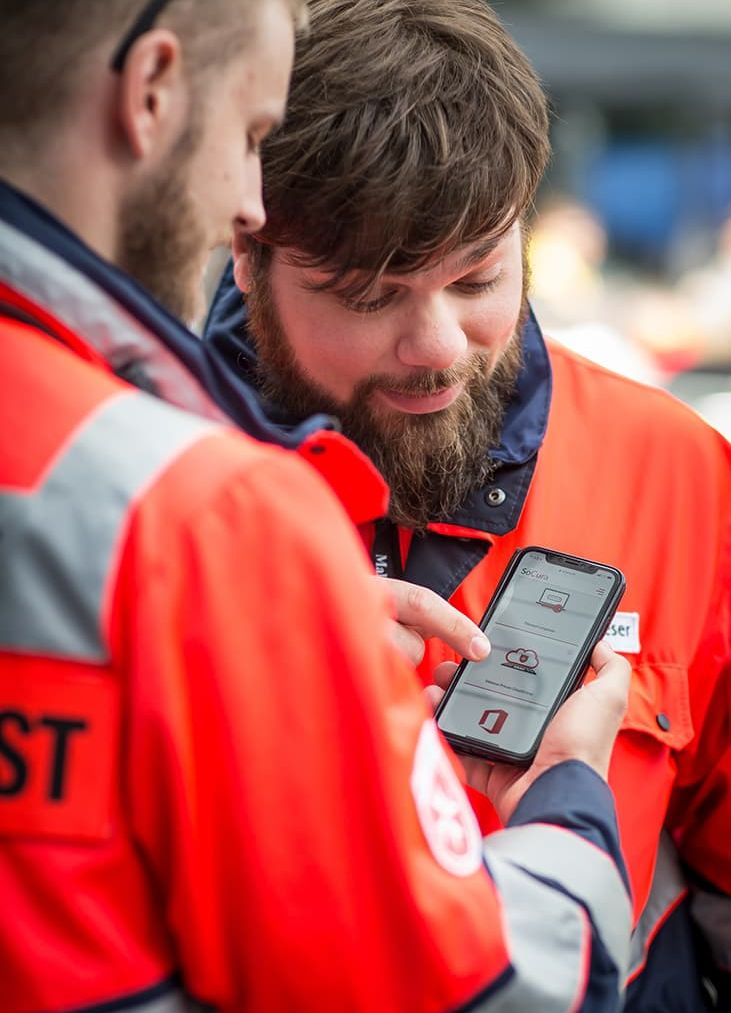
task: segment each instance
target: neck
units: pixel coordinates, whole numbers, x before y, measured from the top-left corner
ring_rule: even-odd
[[[113,261],[117,244],[117,178],[100,157],[95,159],[88,145],[78,144],[80,132],[74,131],[74,147],[60,139],[51,140],[40,152],[19,149],[12,157],[0,156],[0,175],[13,186],[41,204],[102,257]]]

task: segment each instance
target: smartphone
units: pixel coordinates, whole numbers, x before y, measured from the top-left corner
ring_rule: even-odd
[[[514,553],[479,625],[491,640],[492,652],[483,662],[462,661],[435,715],[439,727],[455,751],[518,765],[528,765],[536,753],[547,724],[565,699],[582,683],[594,648],[607,629],[625,589],[624,575],[614,567],[532,545]]]

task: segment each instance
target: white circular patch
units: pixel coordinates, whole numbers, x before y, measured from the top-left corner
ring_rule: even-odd
[[[458,778],[446,754],[433,721],[429,720],[422,727],[416,749],[411,780],[411,786],[421,827],[434,858],[447,871],[457,876],[468,876],[476,872],[482,864],[482,837],[476,818]]]

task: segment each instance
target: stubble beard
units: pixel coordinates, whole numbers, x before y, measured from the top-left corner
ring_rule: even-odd
[[[201,131],[197,122],[191,122],[186,132],[154,176],[143,181],[128,193],[122,205],[116,263],[137,281],[173,315],[189,325],[194,321],[200,309],[202,269],[206,256],[207,236],[196,204],[189,191],[190,166],[199,144]]]
[[[520,334],[529,311],[525,294],[517,328],[494,367],[488,354],[477,353],[466,366],[421,374],[398,386],[399,393],[430,394],[463,382],[465,391],[450,405],[441,411],[420,415],[380,410],[372,395],[379,389],[394,390],[393,380],[375,375],[359,383],[347,404],[335,400],[299,367],[279,320],[265,268],[256,278],[247,302],[249,331],[257,349],[261,392],[268,401],[298,420],[321,411],[339,418],[344,433],[369,456],[391,487],[389,516],[395,523],[423,532],[429,523],[447,522],[471,492],[487,484],[497,467],[489,453],[499,445],[505,411],[513,393],[522,362]]]

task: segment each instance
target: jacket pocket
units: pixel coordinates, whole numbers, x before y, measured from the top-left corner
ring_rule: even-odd
[[[677,770],[674,754],[690,742],[694,734],[689,703],[687,670],[683,666],[672,664],[644,663],[633,668],[629,705],[613,753],[609,780],[615,794],[621,841],[632,886],[636,917],[640,916],[647,900],[654,870],[660,834],[664,824]]]

